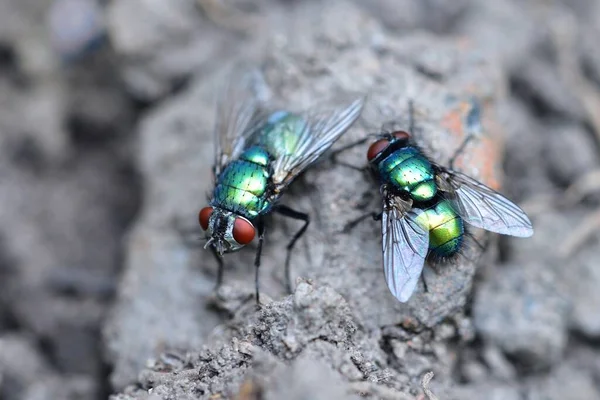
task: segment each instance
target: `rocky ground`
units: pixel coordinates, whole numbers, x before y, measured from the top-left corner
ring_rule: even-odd
[[[595,39],[600,35],[600,3],[593,1],[443,1],[389,0],[363,1],[127,0],[94,3],[83,0],[51,2],[0,0],[0,399],[268,399],[496,399],[509,400],[600,399],[600,270],[599,213],[600,85],[600,52]],[[468,255],[455,264],[425,270],[429,292],[420,285],[410,302],[401,305],[389,294],[382,275],[379,224],[367,220],[349,233],[341,232],[346,222],[378,207],[378,189],[367,175],[324,159],[292,187],[284,203],[310,213],[313,222],[293,255],[294,294],[284,292],[285,246],[299,224],[275,216],[268,226],[261,270],[261,307],[253,304],[253,246],[226,258],[225,281],[217,297],[213,291],[217,268],[211,255],[198,245],[197,211],[204,206],[212,181],[214,102],[228,65],[241,58],[259,63],[278,103],[301,110],[344,90],[370,94],[362,119],[337,144],[349,143],[390,120],[406,128],[408,99],[415,100],[417,141],[437,162],[446,163],[467,134],[468,98],[479,98],[483,106],[482,132],[457,161],[460,169],[509,195],[529,213],[536,235],[525,240],[475,233]],[[339,156],[346,162],[363,165],[365,148],[355,148]],[[487,245],[483,253],[474,241]],[[81,17],[89,24],[74,24]]]

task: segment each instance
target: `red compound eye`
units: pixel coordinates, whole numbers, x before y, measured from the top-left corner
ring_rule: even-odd
[[[407,140],[410,138],[410,134],[408,132],[404,131],[396,131],[391,134],[398,140]]]
[[[368,161],[370,161],[377,157],[389,144],[389,141],[386,139],[381,139],[370,145],[370,146],[367,153],[367,157]]]
[[[204,231],[208,229],[209,222],[209,219],[213,211],[213,207],[204,207],[199,213],[199,222]]]
[[[255,229],[253,225],[247,220],[243,218],[237,217],[235,220],[233,228],[233,236],[236,241],[240,244],[245,245],[251,242],[255,235]]]

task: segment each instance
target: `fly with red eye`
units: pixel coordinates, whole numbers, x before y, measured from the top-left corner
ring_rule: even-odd
[[[242,245],[246,245],[252,242],[256,234],[256,229],[252,223],[243,217],[236,217],[233,224],[232,235],[236,242]],[[213,207],[204,207],[199,213],[199,221],[200,225],[204,231],[208,230],[211,216],[214,210]]]
[[[411,141],[411,135],[407,132],[398,130],[379,134],[367,151],[368,166],[380,185],[382,211],[366,214],[347,224],[346,231],[370,216],[381,221],[383,264],[385,279],[391,294],[402,303],[408,301],[417,287],[426,260],[445,261],[454,259],[464,248],[467,235],[467,224],[493,232],[518,237],[527,237],[533,235],[533,228],[526,214],[519,207],[503,196],[477,181],[453,169],[454,161],[472,139],[481,131],[479,102],[470,100],[468,112],[464,117],[465,139],[449,162],[450,167],[446,168],[430,160],[418,146]],[[409,102],[409,131],[414,133],[413,104]],[[364,143],[366,138],[334,151],[334,155],[356,145]]]
[[[293,236],[286,247],[285,275],[287,290],[291,292],[290,256],[296,242],[303,234],[309,225],[309,215],[279,203],[280,198],[295,178],[309,167],[351,126],[361,113],[365,96],[348,93],[332,102],[298,112],[275,109],[264,98],[270,91],[261,72],[257,68],[239,65],[228,78],[224,94],[217,106],[217,122],[214,134],[216,148],[213,168],[214,186],[209,204],[200,210],[198,217],[199,224],[206,233],[206,248],[210,249],[219,264],[216,291],[222,283],[223,255],[240,250],[258,239],[254,260],[256,301],[259,302],[259,269],[265,230],[265,218],[273,212],[304,223]]]

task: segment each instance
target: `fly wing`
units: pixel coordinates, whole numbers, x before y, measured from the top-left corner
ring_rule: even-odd
[[[238,157],[246,146],[251,135],[260,124],[264,116],[260,116],[264,100],[268,95],[268,87],[261,72],[257,69],[243,64],[235,65],[228,77],[225,90],[221,92],[217,101],[217,112],[214,132],[215,154],[215,160],[213,168],[214,176],[217,177],[227,163]]]
[[[533,235],[533,226],[524,211],[508,199],[497,192],[474,179],[458,172],[445,170],[448,175],[447,179],[453,193],[452,200],[459,215],[468,223],[476,227],[497,233],[519,237],[529,237]]]
[[[408,301],[415,289],[422,271],[428,250],[429,240],[429,232],[417,222],[417,217],[422,211],[418,209],[405,211],[395,205],[384,205],[382,218],[383,254],[384,273],[389,290],[400,302]]]
[[[273,164],[273,181],[279,190],[288,185],[291,181],[319,158],[355,121],[361,113],[364,103],[364,98],[359,97],[345,105],[336,107],[332,110],[323,112],[315,110],[310,110],[300,115],[304,122],[302,129],[299,133],[293,149],[275,160]]]

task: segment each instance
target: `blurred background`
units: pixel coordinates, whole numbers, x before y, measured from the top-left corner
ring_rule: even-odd
[[[170,132],[210,131],[211,118],[188,127],[155,115],[177,113],[192,86],[211,78],[229,62],[240,57],[258,58],[281,51],[288,59],[287,67],[318,75],[319,55],[323,50],[386,58],[389,54],[440,87],[453,86],[454,69],[477,58],[494,67],[482,80],[491,82],[503,132],[496,159],[487,160],[502,170],[503,191],[520,204],[533,219],[536,235],[527,241],[500,241],[497,261],[507,264],[501,273],[482,273],[459,305],[435,320],[436,324],[458,313],[469,328],[441,338],[437,332],[423,341],[443,343],[445,355],[428,361],[417,371],[407,370],[402,361],[381,361],[379,366],[407,379],[401,384],[381,383],[398,391],[397,397],[363,387],[353,391],[371,398],[417,398],[418,376],[440,361],[436,393],[440,399],[600,399],[600,246],[597,235],[600,225],[600,0],[459,0],[455,1],[423,0],[322,1],[311,0],[0,0],[0,399],[104,399],[134,383],[149,357],[158,353],[159,343],[175,343],[189,350],[205,344],[201,335],[231,318],[221,310],[202,315],[199,329],[191,329],[173,312],[172,334],[154,334],[159,318],[153,310],[136,305],[131,313],[144,315],[143,323],[130,317],[117,303],[136,304],[136,285],[144,286],[146,271],[154,271],[167,286],[179,253],[151,255],[163,269],[124,271],[134,254],[150,253],[154,238],[130,242],[129,236],[141,214],[150,226],[180,189],[152,183],[152,173],[166,167],[152,155],[184,146]],[[160,295],[147,294],[165,306],[201,308],[200,302]],[[196,197],[185,200],[191,226],[196,223],[194,209],[204,206],[204,193],[198,189]],[[199,102],[185,113],[213,115],[208,88]],[[209,276],[189,293],[210,291],[214,276]],[[379,335],[384,355],[394,353],[383,329]],[[213,398],[214,389],[188,393],[189,398]],[[195,178],[206,188],[211,174],[207,168]],[[151,351],[139,344],[147,334],[156,338]],[[209,132],[197,145],[212,151]],[[452,40],[451,50],[436,51],[438,43]],[[414,347],[415,352],[429,358],[433,349]],[[365,76],[378,67],[364,61]],[[390,45],[417,36],[412,45]],[[120,343],[124,325],[132,334]],[[133,391],[123,398],[146,398]],[[400,397],[403,387],[413,397]],[[150,147],[143,135],[154,138]],[[324,13],[328,23],[317,23]],[[150,384],[141,377],[144,391]],[[393,92],[396,86],[383,82]]]

